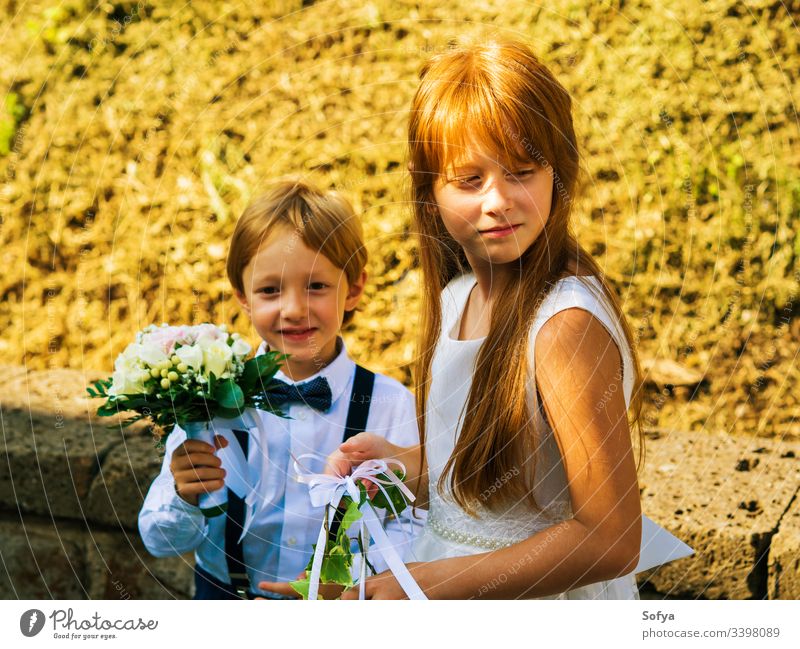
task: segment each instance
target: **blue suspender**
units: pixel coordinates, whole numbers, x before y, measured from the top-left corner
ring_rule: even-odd
[[[357,364],[354,380],[343,440],[346,441],[355,435],[365,431],[367,422],[375,379],[375,374]]]
[[[357,364],[343,439],[343,442],[360,433],[365,431],[368,417],[375,378],[374,373],[362,367]],[[334,540],[343,517],[342,509],[335,512],[329,531],[329,538]]]
[[[250,596],[250,584],[243,556],[243,546],[238,540],[242,532],[245,516],[245,508],[244,501],[228,488],[228,504],[225,529],[225,553],[228,570],[232,586],[239,598],[246,599]],[[357,364],[343,438],[343,442],[357,434],[365,431],[367,422],[375,379],[375,374]],[[246,459],[248,456],[248,434],[243,431],[233,431]],[[331,533],[335,535],[342,514],[337,514],[331,528]]]
[[[228,504],[225,529],[225,541],[224,545],[227,565],[232,587],[240,598],[247,599],[250,585],[243,556],[243,545],[239,541],[245,518],[245,505],[244,500],[235,494],[232,490],[228,488]],[[234,433],[246,459],[248,456],[249,445],[248,433],[244,431],[235,430]]]

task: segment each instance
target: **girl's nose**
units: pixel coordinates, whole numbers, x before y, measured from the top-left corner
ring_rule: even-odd
[[[505,185],[503,180],[496,180],[487,187],[483,200],[483,209],[484,213],[496,216],[503,216],[508,212],[512,205],[509,191]]]

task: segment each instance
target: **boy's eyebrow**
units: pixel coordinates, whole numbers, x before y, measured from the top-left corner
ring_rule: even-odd
[[[278,273],[266,271],[264,274],[259,274],[257,270],[253,275],[252,283],[255,284],[273,281],[275,282],[279,282],[286,277],[286,273]],[[307,279],[314,278],[326,274],[325,270],[320,268],[316,268],[303,276]]]

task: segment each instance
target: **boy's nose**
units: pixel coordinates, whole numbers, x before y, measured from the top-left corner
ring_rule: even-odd
[[[283,294],[281,301],[281,313],[282,317],[288,320],[298,320],[304,318],[306,314],[306,306],[305,297],[292,292],[288,292]]]

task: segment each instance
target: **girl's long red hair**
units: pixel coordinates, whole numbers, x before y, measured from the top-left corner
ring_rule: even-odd
[[[510,164],[521,159],[552,167],[554,180],[552,209],[541,236],[512,264],[514,281],[507,282],[493,300],[490,332],[479,353],[456,447],[444,470],[438,489],[448,479],[454,499],[467,511],[475,515],[478,501],[490,507],[526,500],[538,508],[532,489],[536,440],[532,415],[527,404],[529,333],[539,305],[572,261],[601,280],[604,298],[621,323],[635,362],[634,395],[629,413],[630,426],[638,430],[640,463],[643,450],[641,426],[641,374],[631,331],[615,295],[597,264],[577,242],[570,229],[570,211],[579,176],[580,162],[568,92],[524,44],[509,41],[455,48],[433,56],[420,71],[421,82],[412,103],[408,134],[414,217],[423,275],[422,317],[415,366],[416,398],[423,452],[426,429],[425,411],[430,388],[432,359],[442,326],[441,291],[457,275],[471,271],[463,251],[445,229],[434,198],[434,184],[462,148],[474,142],[497,153]]]

